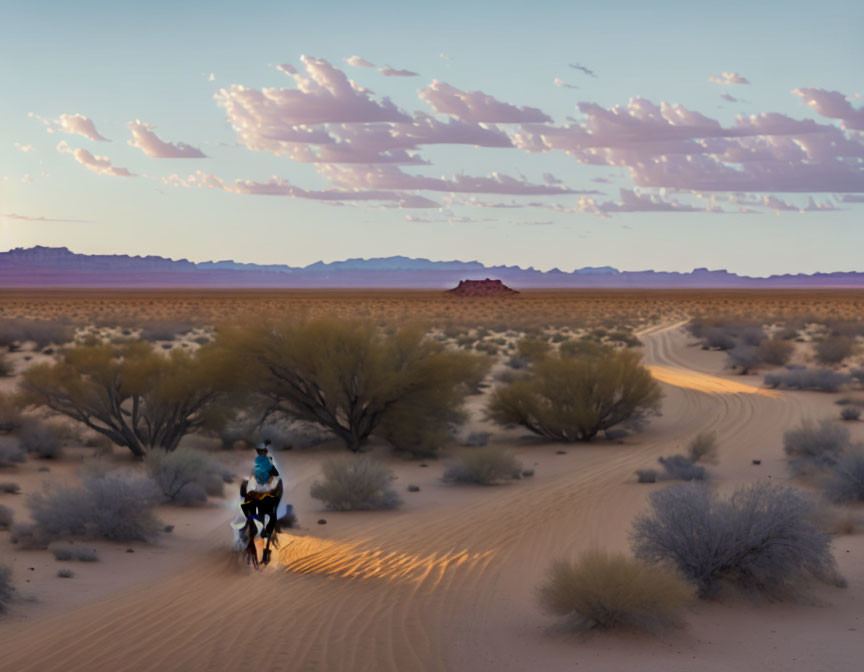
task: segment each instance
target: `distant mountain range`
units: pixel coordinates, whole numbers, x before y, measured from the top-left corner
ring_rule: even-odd
[[[495,278],[516,289],[591,288],[864,288],[864,273],[850,272],[775,275],[767,277],[748,277],[722,270],[696,269],[689,273],[654,271],[620,271],[612,267],[588,267],[566,272],[556,269],[546,271],[516,266],[488,266],[476,261],[433,261],[399,256],[314,263],[304,267],[242,263],[227,260],[195,263],[185,259],[175,260],[157,256],[97,255],[77,254],[64,247],[37,246],[0,252],[0,288],[39,288],[60,287],[93,288],[389,288],[448,289],[465,279]]]

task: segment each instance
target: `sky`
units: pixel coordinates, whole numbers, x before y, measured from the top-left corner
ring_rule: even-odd
[[[864,269],[864,39],[864,4],[857,0],[738,2],[506,2],[255,2],[0,1],[4,27],[0,53],[0,250],[37,245],[64,246],[81,253],[113,253],[298,265],[351,258],[401,256],[564,269],[609,265],[622,270],[720,268],[751,275]]]

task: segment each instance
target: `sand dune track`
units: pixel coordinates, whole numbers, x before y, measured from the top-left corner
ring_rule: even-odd
[[[537,477],[507,487],[435,491],[433,505],[408,512],[353,516],[351,533],[341,538],[283,537],[277,566],[256,574],[231,568],[212,556],[181,576],[33,623],[9,623],[0,630],[4,664],[20,672],[51,669],[120,671],[274,669],[322,672],[572,670],[575,662],[588,670],[690,670],[698,658],[701,670],[759,669],[733,664],[739,654],[721,649],[742,640],[765,669],[795,669],[796,655],[805,660],[804,644],[792,644],[769,660],[764,632],[735,622],[728,609],[696,611],[690,631],[661,639],[596,638],[583,642],[548,634],[534,601],[534,587],[552,558],[596,546],[625,550],[630,522],[654,487],[636,485],[633,470],[655,464],[658,456],[678,452],[690,437],[706,429],[716,432],[722,448],[718,474],[739,480],[758,477],[747,470],[754,452],[776,454],[780,432],[801,417],[803,404],[791,395],[754,393],[754,387],[686,367],[686,339],[677,327],[644,334],[646,364],[669,374],[662,416],[651,423],[645,434],[623,445],[566,446],[567,455],[556,455],[557,445],[519,447],[524,462],[538,461]],[[786,667],[770,667],[766,659]]]

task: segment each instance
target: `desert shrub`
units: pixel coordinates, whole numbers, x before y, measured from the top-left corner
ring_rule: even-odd
[[[855,352],[857,348],[854,340],[848,337],[842,336],[831,336],[821,341],[816,344],[814,349],[817,360],[821,363],[827,365],[835,365],[840,363]]]
[[[689,442],[687,449],[687,455],[691,462],[713,462],[717,456],[717,441],[716,434],[712,432],[701,432]]]
[[[569,340],[560,344],[559,349],[559,356],[564,357],[596,356],[608,352],[609,346],[603,344],[589,338],[584,338],[579,340]]]
[[[824,479],[823,486],[826,497],[831,501],[838,503],[842,503],[855,501],[864,503],[864,449],[858,447],[847,451],[837,457],[833,464],[831,464]]]
[[[639,483],[656,483],[658,476],[658,471],[655,469],[645,469],[641,470],[637,470],[636,475]]]
[[[626,422],[639,422],[659,407],[661,391],[648,370],[639,364],[639,357],[634,352],[607,349],[593,356],[557,357],[550,356],[536,363],[530,373],[508,385],[499,386],[492,394],[488,408],[491,419],[503,425],[518,424],[545,438],[570,442],[591,440],[599,432]]]
[[[541,360],[547,356],[551,350],[551,345],[546,341],[535,338],[523,338],[516,343],[517,351],[519,356],[531,363]]]
[[[482,447],[487,445],[488,441],[492,436],[491,432],[486,432],[482,431],[480,432],[471,432],[463,442],[463,446],[474,447]]]
[[[139,336],[141,340],[150,342],[161,341],[170,341],[193,330],[195,326],[189,323],[164,321],[160,322],[151,322],[144,324],[141,328]]]
[[[681,610],[694,596],[694,589],[675,572],[662,567],[648,565],[625,555],[590,550],[573,561],[559,560],[553,563],[538,590],[539,601],[542,609],[551,615],[568,619],[568,624],[578,628],[599,628],[632,627],[650,630],[679,623]]]
[[[339,511],[393,509],[401,504],[401,498],[390,485],[396,478],[389,468],[367,455],[344,455],[326,460],[322,466],[323,479],[312,484],[310,491],[311,498],[321,500],[328,509]]]
[[[10,567],[4,565],[0,565],[0,613],[4,613],[6,611],[14,593],[14,589],[12,585],[12,572]]]
[[[8,529],[12,526],[14,519],[14,513],[12,509],[4,505],[0,505],[0,529]]]
[[[804,475],[818,472],[834,464],[838,457],[851,445],[851,437],[848,429],[829,420],[825,419],[816,424],[806,420],[801,426],[784,433],[783,440],[784,450],[787,456],[787,465],[792,475]]]
[[[826,392],[835,392],[850,380],[849,376],[830,370],[820,369],[791,368],[785,371],[765,374],[764,379],[765,384],[771,388],[809,390],[814,390]]]
[[[42,421],[32,419],[24,422],[19,437],[21,447],[28,453],[40,459],[56,459],[62,454],[63,433],[60,428]]]
[[[737,490],[729,499],[722,499],[702,485],[694,483],[669,487],[651,494],[651,510],[636,518],[632,539],[636,558],[675,567],[696,586],[701,596],[715,595],[725,583],[749,591],[769,594],[778,597],[795,590],[801,579],[816,579],[837,585],[841,583],[830,547],[830,536],[818,529],[809,518],[813,502],[795,490],[767,482],[759,482]]]
[[[216,496],[221,496],[223,488],[223,481],[220,468],[208,454],[200,450],[184,447],[171,452],[158,449],[151,450],[144,458],[145,469],[167,501],[188,506],[202,504],[207,501],[208,489]]]
[[[4,353],[0,352],[0,377],[11,377],[14,373],[14,367],[12,363]]]
[[[20,429],[23,421],[20,409],[16,401],[12,395],[0,392],[0,433],[6,433],[13,432]]]
[[[661,457],[657,459],[663,468],[667,477],[674,480],[691,481],[700,481],[705,479],[707,474],[705,468],[699,465],[694,465],[690,458],[683,455],[673,455],[668,457]]]
[[[741,375],[745,375],[755,368],[762,364],[757,347],[751,345],[739,344],[727,351],[727,367],[738,371]]]
[[[11,320],[0,320],[0,347],[7,346],[20,346],[26,342],[33,341],[40,350],[51,344],[60,345],[70,342],[74,337],[74,328],[70,325],[63,322],[48,320],[13,319]]]
[[[9,467],[26,462],[26,453],[18,444],[5,444],[0,444],[0,468]]]
[[[530,362],[525,358],[519,355],[511,355],[507,361],[507,365],[511,368],[515,370],[522,370],[527,368]]]
[[[761,342],[757,348],[757,353],[760,359],[768,364],[776,366],[785,366],[794,352],[795,346],[781,336],[775,336]]]
[[[620,344],[626,347],[637,347],[641,345],[641,340],[630,332],[620,331],[613,331],[606,335],[607,342]]]
[[[842,409],[841,414],[841,419],[845,421],[855,421],[860,419],[861,413],[861,409],[857,407],[853,406],[849,406]]]
[[[162,528],[153,511],[161,496],[151,479],[127,476],[117,472],[101,478],[87,478],[80,486],[74,487],[61,486],[45,492],[31,495],[28,504],[37,534],[49,538],[80,537],[105,539],[115,541],[149,540]]]
[[[18,494],[20,491],[20,487],[17,483],[11,482],[0,482],[0,493],[7,494]]]
[[[230,353],[206,345],[194,353],[175,351],[166,356],[160,355],[146,342],[134,342],[122,346],[98,345],[67,348],[58,363],[32,366],[25,374],[22,382],[23,398],[29,404],[48,408],[83,424],[140,457],[153,447],[174,450],[185,435],[203,426],[211,418],[213,409],[235,388],[238,378],[243,373]]]
[[[44,534],[43,535],[36,525],[31,523],[27,524],[18,523],[13,525],[11,532],[10,539],[11,543],[16,544],[23,550],[43,550],[47,548],[47,541]]]
[[[66,568],[62,568],[57,571],[57,578],[74,578],[74,573],[72,569]]]
[[[705,334],[703,341],[704,345],[710,348],[722,350],[730,350],[735,347],[736,342],[733,334],[723,328],[716,327],[708,330]]]
[[[456,461],[446,469],[443,478],[445,482],[465,483],[489,485],[505,481],[509,481],[520,477],[522,468],[521,464],[508,449],[498,446],[487,446],[464,451]]]
[[[388,333],[370,322],[322,318],[314,320],[256,323],[246,328],[222,330],[217,341],[218,345],[247,355],[246,369],[262,395],[270,401],[273,413],[324,427],[345,443],[348,449],[357,453],[373,434],[379,435],[400,450],[426,452],[447,438],[447,424],[461,421],[461,408],[465,398],[485,376],[490,363],[487,357],[448,350],[415,325],[407,325]]]

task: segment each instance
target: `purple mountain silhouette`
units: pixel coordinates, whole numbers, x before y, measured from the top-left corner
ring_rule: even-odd
[[[184,259],[177,260],[156,256],[98,255],[77,254],[64,247],[57,248],[39,246],[0,252],[0,288],[37,288],[60,287],[101,288],[401,288],[449,289],[465,278],[495,278],[517,289],[557,288],[864,288],[864,273],[851,272],[775,275],[767,277],[742,276],[723,270],[696,269],[689,273],[654,271],[620,271],[611,267],[589,267],[567,272],[556,269],[544,271],[516,266],[486,266],[476,261],[434,261],[400,256],[315,263],[302,267],[241,263],[230,260],[194,263]]]

